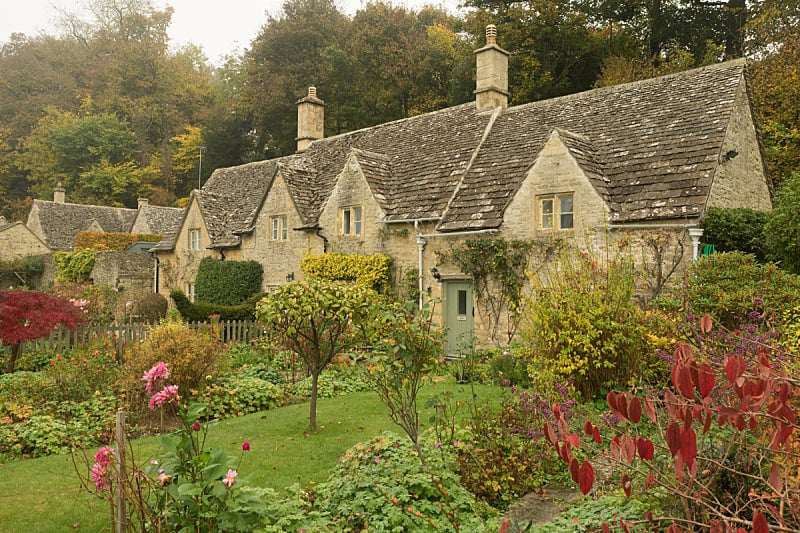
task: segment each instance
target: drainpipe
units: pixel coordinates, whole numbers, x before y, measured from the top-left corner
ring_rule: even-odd
[[[322,228],[318,226],[315,230],[316,235],[319,237],[323,240],[323,253],[327,253],[328,241],[326,237],[321,234]]]
[[[414,227],[417,232],[416,242],[418,246],[418,279],[419,301],[419,309],[422,310],[423,306],[423,252],[427,241],[423,238],[422,233],[419,227],[419,220],[414,220]]]

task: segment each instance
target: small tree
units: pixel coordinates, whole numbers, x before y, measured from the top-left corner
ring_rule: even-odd
[[[365,378],[383,402],[390,410],[390,418],[406,432],[413,443],[421,461],[425,464],[426,460],[419,444],[419,413],[417,409],[417,395],[424,382],[425,374],[437,361],[442,352],[443,340],[441,330],[432,326],[432,310],[425,308],[415,315],[413,309],[407,309],[399,304],[383,308],[377,315],[375,323],[378,329],[374,344],[373,357],[365,374]]]
[[[66,299],[52,296],[38,291],[0,291],[0,336],[3,346],[12,346],[12,352],[6,364],[6,370],[9,374],[14,371],[17,358],[20,354],[22,342],[47,336],[59,326],[64,326],[74,330],[78,324],[84,322],[81,309]]]
[[[312,378],[310,405],[310,428],[316,430],[316,406],[319,375],[336,355],[355,347],[366,338],[364,330],[374,310],[374,303],[379,296],[372,290],[358,285],[340,282],[327,282],[310,279],[295,282],[282,286],[265,297],[257,306],[256,316],[264,325],[278,335],[285,346],[300,357]]]

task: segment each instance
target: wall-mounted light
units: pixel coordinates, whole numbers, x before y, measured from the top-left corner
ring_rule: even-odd
[[[287,282],[291,282],[294,281],[294,273],[292,272],[288,274],[287,273],[286,280]]]
[[[430,272],[435,280],[440,281],[441,281],[441,275],[436,267],[433,267]]]

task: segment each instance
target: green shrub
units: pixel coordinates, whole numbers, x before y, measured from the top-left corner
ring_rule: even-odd
[[[331,367],[325,372],[320,375],[318,383],[318,398],[332,398],[356,392],[365,392],[371,390],[370,385],[355,371],[346,370],[339,367]],[[309,376],[290,387],[290,391],[293,396],[307,398],[311,396],[312,378]]]
[[[754,256],[738,252],[731,252],[704,256],[692,264],[685,274],[683,283],[656,303],[667,309],[678,310],[688,305],[696,316],[708,315],[729,329],[735,329],[750,312],[757,311],[772,320],[779,321],[784,311],[800,305],[800,277],[786,272],[771,264],[759,264]]]
[[[176,290],[169,293],[182,317],[186,320],[196,322],[203,322],[208,320],[209,316],[215,315],[219,315],[221,320],[254,320],[255,304],[264,297],[264,293],[259,293],[252,296],[240,305],[230,306],[224,306],[202,302],[195,303],[191,303],[182,291]]]
[[[305,275],[310,278],[329,281],[354,281],[365,287],[371,288],[379,291],[387,287],[389,283],[389,279],[391,260],[389,256],[381,254],[366,255],[350,254],[325,253],[317,255],[306,255],[301,263],[301,267]]]
[[[774,207],[769,215],[765,230],[768,248],[774,257],[778,260],[783,268],[796,274],[800,274],[800,171],[795,171],[783,184],[775,196]]]
[[[16,282],[22,281],[23,284],[29,285],[34,277],[41,275],[44,270],[44,262],[42,256],[25,256],[25,257],[6,260],[0,260],[0,280],[5,280],[10,279]]]
[[[197,301],[224,306],[233,306],[241,304],[246,300],[260,291],[263,275],[263,266],[256,261],[239,261],[221,260],[210,257],[204,257],[198,267],[196,279]]]
[[[490,377],[492,382],[499,385],[507,380],[510,385],[526,388],[531,386],[532,382],[528,370],[529,354],[525,347],[519,344],[515,344],[508,351],[498,350],[494,351],[489,359]]]
[[[283,390],[280,386],[259,378],[238,373],[219,380],[219,383],[209,386],[202,396],[202,400],[206,405],[208,418],[225,418],[241,416],[251,413],[266,410],[281,404],[284,399]]]
[[[42,373],[43,378],[39,395],[42,400],[56,402],[75,402],[84,401],[94,397],[97,392],[107,393],[113,391],[113,387],[119,374],[119,368],[113,348],[108,341],[104,343],[98,341],[93,348],[66,351],[62,354],[56,354],[48,366]]]
[[[765,237],[765,227],[768,217],[768,212],[742,208],[731,208],[727,209],[711,207],[700,225],[704,230],[703,240],[707,243],[714,245],[716,252],[723,252],[738,251],[754,255],[758,261],[763,262],[767,260],[768,252]]]
[[[192,394],[201,394],[209,382],[207,377],[214,378],[224,365],[224,358],[221,345],[206,332],[193,330],[180,322],[166,321],[152,328],[147,338],[142,344],[135,346],[127,353],[120,384],[127,392],[126,398],[132,411],[146,408],[149,398],[145,391],[141,381],[142,376],[159,362],[168,364],[170,375],[169,382],[178,386],[179,394],[188,399]]]
[[[631,378],[640,376],[643,370],[655,357],[648,325],[650,316],[632,302],[635,274],[631,263],[622,259],[613,259],[604,267],[590,256],[565,254],[561,255],[545,283],[535,279],[537,296],[527,305],[522,336],[530,349],[531,373],[542,372],[557,379],[573,378],[576,387],[585,398],[591,399],[604,389],[628,382]]]
[[[134,300],[135,311],[141,319],[148,323],[153,324],[165,318],[168,308],[168,300],[163,296],[154,292],[150,291]]]
[[[56,252],[53,257],[56,267],[56,281],[65,282],[82,282],[88,280],[96,259],[96,252],[88,249],[74,252]]]
[[[83,282],[65,282],[52,286],[48,292],[53,295],[69,299],[85,311],[84,318],[89,325],[100,325],[112,323],[115,319],[115,310],[121,295],[116,288],[104,283],[94,284]]]
[[[317,505],[339,521],[345,522],[347,531],[389,532],[394,531],[454,531],[447,514],[451,513],[458,522],[460,531],[484,531],[484,521],[477,515],[474,497],[465,489],[459,485],[458,476],[449,469],[442,453],[431,444],[423,444],[428,461],[427,468],[423,466],[410,440],[390,433],[385,433],[371,441],[355,445],[342,455],[327,483],[317,491]]]

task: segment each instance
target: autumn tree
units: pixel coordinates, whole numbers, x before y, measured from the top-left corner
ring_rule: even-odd
[[[366,326],[373,312],[373,303],[378,296],[373,290],[354,284],[343,282],[332,282],[309,279],[286,284],[268,294],[257,306],[256,316],[272,333],[276,334],[287,348],[300,357],[312,379],[309,422],[312,430],[316,430],[316,408],[319,376],[336,355],[355,348],[367,338]]]
[[[38,291],[0,291],[0,339],[3,345],[11,347],[11,353],[7,361],[5,370],[9,373],[14,372],[16,362],[20,354],[23,342],[44,337],[61,326],[75,330],[77,325],[84,322],[81,309],[66,299],[52,296]]]

